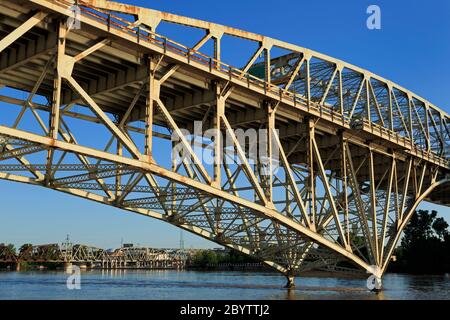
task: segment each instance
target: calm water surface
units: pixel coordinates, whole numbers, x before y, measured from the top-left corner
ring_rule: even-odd
[[[214,272],[134,270],[91,270],[81,272],[81,290],[68,290],[66,286],[67,274],[61,271],[0,272],[0,299],[234,299],[373,299],[450,299],[450,276],[416,276],[397,274],[387,274],[383,281],[384,289],[380,294],[375,294],[366,290],[366,279],[346,279],[330,277],[305,277],[296,279],[296,287],[293,291],[282,288],[285,281],[284,277],[273,273],[235,272]]]

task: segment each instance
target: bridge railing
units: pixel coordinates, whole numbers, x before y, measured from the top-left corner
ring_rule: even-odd
[[[214,69],[234,79],[246,82],[248,86],[252,85],[261,88],[267,93],[271,93],[296,104],[307,104],[307,98],[273,84],[240,69],[232,66],[222,61],[202,53],[162,35],[156,33],[146,28],[133,26],[130,21],[124,19],[107,11],[92,7],[80,1],[83,6],[81,12],[105,24],[110,28],[114,28],[124,32],[135,37],[137,42],[146,41],[156,45],[161,48],[165,52],[171,52],[179,55],[191,60],[209,67],[210,70]],[[343,118],[349,123],[349,118],[324,105],[310,101],[310,108],[316,110],[321,113]],[[58,0],[58,2],[69,4],[68,1]]]

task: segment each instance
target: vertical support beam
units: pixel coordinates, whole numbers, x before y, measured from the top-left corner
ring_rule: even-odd
[[[116,186],[115,193],[115,199],[119,199],[120,198],[122,193],[121,191],[122,177],[121,171],[119,168],[116,172],[115,182]],[[122,156],[123,154],[123,149],[121,144],[119,140],[117,140],[117,143],[116,148],[117,148],[116,152],[118,156]]]
[[[310,212],[311,222],[312,226],[317,227],[316,206],[316,201],[315,197],[316,193],[315,186],[315,181],[314,158],[314,152],[313,141],[315,133],[315,128],[313,119],[308,119],[308,130],[307,155],[308,177],[308,191],[310,195],[309,197],[310,201]]]
[[[65,55],[65,51],[66,37],[67,31],[66,26],[61,20],[58,27],[58,36],[57,51],[54,72],[54,85],[53,90],[52,109],[50,118],[49,131],[49,136],[54,139],[57,139],[58,135],[60,111],[61,93],[61,82],[62,84],[61,70],[63,62],[63,58]]]
[[[415,165],[413,166],[412,167],[412,177],[411,175],[412,183],[412,187],[415,195],[418,191],[417,176],[417,166]]]
[[[440,131],[439,131],[442,143],[441,147],[442,149],[442,151],[438,154],[441,156],[445,155],[445,148],[446,144],[444,122],[444,116],[442,112],[440,112],[439,115]]]
[[[413,161],[413,160],[411,157],[408,162],[407,172],[406,172],[403,189],[402,193],[403,197],[401,205],[399,215],[400,213],[400,219],[398,225],[402,224],[403,220],[403,212],[405,208],[409,185],[410,178]]]
[[[310,73],[310,56],[306,56],[305,54],[306,66],[306,89],[305,87],[307,98],[307,106],[308,110],[310,108],[311,98],[311,85],[310,80],[311,82]]]
[[[221,38],[217,37],[214,37],[214,59],[218,61],[220,61],[221,57]],[[215,66],[218,68],[219,68],[219,65]]]
[[[343,87],[342,70],[342,66],[338,66],[339,70],[339,79],[338,77],[339,85],[339,111],[342,116],[343,123],[345,123],[344,110],[344,106],[343,91]]]
[[[409,129],[410,133],[411,145],[413,148],[414,144],[413,125],[412,114],[412,99],[410,95],[408,94],[408,103],[409,121]]]
[[[386,192],[386,201],[383,216],[382,234],[380,238],[380,245],[379,243],[380,251],[379,260],[382,264],[383,261],[385,241],[387,230],[387,225],[389,218],[389,214],[391,203],[391,197],[394,178],[395,177],[396,163],[395,155],[393,155],[392,160],[389,179],[388,188]]]
[[[344,198],[343,201],[344,202],[343,206],[345,218],[345,228],[347,239],[347,241],[350,245],[350,227],[349,216],[348,193],[347,170],[346,147],[347,147],[346,142],[344,139],[343,132],[340,133],[341,163],[341,167],[342,189],[342,193]]]
[[[152,137],[153,129],[153,119],[154,111],[153,104],[155,99],[154,98],[155,94],[160,94],[156,92],[155,79],[155,74],[156,62],[154,58],[150,57],[148,60],[148,90],[146,96],[145,121],[145,145],[144,152],[145,156],[147,156],[149,161],[152,161],[152,149],[153,135]]]
[[[60,114],[61,92],[62,78],[61,74],[63,66],[63,58],[65,54],[66,37],[67,33],[66,25],[61,21],[58,22],[57,49],[54,70],[53,93],[51,111],[49,119],[49,127],[48,136],[57,141],[60,124]],[[51,165],[53,161],[54,153],[54,148],[49,148],[47,152],[47,162],[46,183],[47,185],[52,177]]]
[[[171,192],[172,200],[170,203],[170,208],[168,211],[168,215],[172,215],[176,214],[176,200],[175,196],[177,188],[177,185],[175,181],[171,181]],[[171,156],[172,154],[171,161],[171,168],[172,172],[176,172],[177,170],[177,155],[174,151],[176,150],[175,145],[175,141],[172,141],[172,149]]]
[[[389,120],[390,130],[394,130],[393,118],[393,114],[392,110],[393,108],[392,93],[391,91],[392,89],[390,85],[387,85],[388,96],[389,102],[389,109],[388,107],[389,115]]]
[[[273,202],[273,146],[274,140],[273,142],[275,131],[275,110],[269,102],[267,108],[267,170],[266,174],[267,188],[267,192],[266,192],[269,202]]]
[[[397,228],[400,223],[400,210],[399,195],[398,176],[397,169],[397,165],[395,165],[394,168],[394,180],[393,184],[394,192],[394,202],[396,219],[397,223]]]
[[[213,63],[214,67],[214,68],[219,69],[220,69],[221,54],[221,37],[222,39],[224,33],[223,30],[215,28],[210,28],[209,31],[211,34],[213,40],[214,46],[214,57],[215,61]],[[213,66],[210,66],[211,69]]]
[[[374,157],[372,149],[369,149],[369,163],[370,185],[370,197],[372,221],[372,240],[375,252],[374,257],[377,265],[380,265],[379,253],[378,232],[377,216],[376,203],[376,193],[374,165]]]
[[[268,88],[270,88],[271,80],[271,65],[270,48],[265,48],[264,51],[264,56],[265,74],[265,80]]]
[[[429,117],[429,105],[427,104],[425,104],[425,121],[426,139],[426,148],[427,152],[430,152],[431,148],[430,134]]]
[[[286,210],[287,212],[291,212],[291,197],[292,189],[288,183],[287,184],[288,178],[288,173],[285,169],[285,177],[284,177],[286,182],[285,185],[285,190],[286,206]]]
[[[225,114],[225,99],[222,95],[222,87],[218,84],[216,84],[216,110],[215,110],[213,122],[215,134],[214,139],[214,177],[213,186],[220,189],[222,185],[221,173],[222,169],[222,163],[223,159],[222,154],[223,146],[221,127],[221,120]]]
[[[366,106],[367,118],[370,123],[371,119],[371,115],[370,102],[369,85],[369,79],[367,76],[365,79],[365,84],[366,88],[365,93],[366,97],[366,101],[367,105]]]

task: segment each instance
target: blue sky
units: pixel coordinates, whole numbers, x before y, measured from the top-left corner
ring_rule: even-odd
[[[125,2],[211,21],[262,34],[315,50],[357,65],[398,83],[430,101],[445,111],[450,112],[450,4],[448,0],[424,1],[292,1],[282,1],[277,8],[272,1],[239,0],[218,1],[202,0],[163,0],[141,1],[121,0]],[[68,233],[73,241],[91,244],[107,248],[118,246],[122,240],[157,247],[178,247],[180,233],[177,228],[155,220],[49,190],[0,180],[1,219],[0,226],[0,241],[20,245],[25,242],[40,243],[62,242]],[[366,25],[366,9],[372,3],[381,7],[381,30],[367,30]],[[185,247],[214,247],[217,245],[184,232]],[[446,219],[450,221],[450,209],[423,203],[421,208],[438,210]],[[246,59],[238,48],[227,54],[235,60]],[[181,40],[194,41],[183,34]]]

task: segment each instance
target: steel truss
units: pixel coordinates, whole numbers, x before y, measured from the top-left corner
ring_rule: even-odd
[[[17,254],[8,247],[0,244],[0,263],[10,263],[19,264],[24,262],[33,263],[65,263],[63,264],[82,263],[100,266],[103,268],[123,268],[127,267],[146,268],[183,268],[185,263],[182,252],[171,249],[157,249],[142,247],[123,247],[110,252],[103,249],[82,244],[74,244],[67,242],[60,244],[30,245],[24,245],[20,252]]]
[[[345,270],[356,267],[381,277],[386,269],[402,230],[421,201],[430,200],[448,205],[448,172],[449,116],[425,100],[386,80],[338,60],[276,40],[226,27],[137,7],[131,8],[111,1],[78,1],[82,10],[82,29],[68,30],[66,21],[70,14],[67,1],[31,0],[22,8],[9,1],[1,1],[6,16],[12,21],[8,35],[0,40],[0,84],[27,92],[27,99],[20,99],[11,94],[1,94],[0,100],[8,106],[9,117],[0,121],[0,178],[45,187],[165,221],[212,241],[254,257],[286,275],[291,284],[294,275],[310,269]],[[220,40],[226,34],[257,42],[259,47],[243,68],[237,69],[222,63]],[[186,47],[154,32],[162,21],[205,29],[207,35],[192,47]],[[249,144],[236,138],[236,129],[267,129],[265,158],[249,159]],[[179,162],[179,150],[172,148],[171,154],[160,154],[163,145],[171,147],[173,134],[190,158]],[[231,138],[231,145],[225,147],[220,134],[208,139],[198,137],[208,129],[215,129]],[[194,121],[202,122],[203,131],[190,136],[182,135],[185,128],[192,132]],[[214,43],[213,57],[208,57],[199,51],[211,39]],[[271,59],[270,52],[275,47],[290,50],[289,54]],[[199,150],[212,152],[214,160],[212,165],[199,156]],[[259,65],[265,70],[263,80],[250,73]],[[113,11],[133,15],[135,22],[114,16]],[[18,112],[10,116],[12,105],[18,106]],[[276,149],[280,161],[273,161]],[[256,61],[262,53],[265,61]],[[207,144],[214,140],[212,151]],[[40,44],[29,48],[32,41]],[[229,156],[230,148],[237,156]]]

